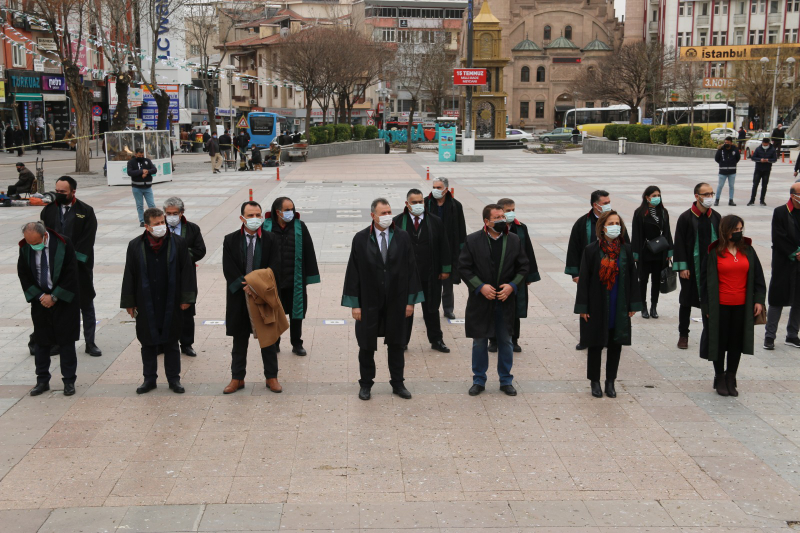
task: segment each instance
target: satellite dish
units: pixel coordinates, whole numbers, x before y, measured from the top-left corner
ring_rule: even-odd
[[[285,27],[280,29],[280,35],[282,38],[286,38],[289,34],[289,29]]]

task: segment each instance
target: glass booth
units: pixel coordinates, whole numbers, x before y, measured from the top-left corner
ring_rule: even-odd
[[[130,179],[127,173],[128,162],[133,158],[137,148],[143,148],[145,157],[151,160],[157,170],[153,178],[153,183],[160,183],[172,180],[172,165],[170,145],[170,132],[165,130],[130,131],[106,132],[104,136],[108,185],[130,185]]]

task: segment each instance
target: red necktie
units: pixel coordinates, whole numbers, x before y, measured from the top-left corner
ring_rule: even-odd
[[[420,220],[419,222],[419,217],[415,217],[414,223],[415,227],[415,231],[417,231],[419,230]]]

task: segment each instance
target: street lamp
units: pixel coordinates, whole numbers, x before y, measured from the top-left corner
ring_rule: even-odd
[[[232,136],[234,130],[234,126],[233,122],[234,118],[232,103],[232,86],[233,72],[237,68],[233,65],[228,65],[223,68],[227,70],[228,85],[229,93],[229,107],[228,111],[230,120],[230,132]]]
[[[382,99],[384,103],[382,121],[382,126],[385,131],[386,128],[386,116],[388,104],[388,99],[390,95],[390,90],[384,87],[377,91],[378,96]]]
[[[778,48],[776,58],[774,70],[768,70],[766,68],[770,61],[768,57],[762,57],[760,61],[765,72],[774,74],[773,82],[772,101],[770,123],[770,128],[774,129],[776,125],[777,121],[776,96],[778,75],[780,71],[780,48]],[[795,62],[795,57],[790,57],[785,60],[792,67]]]

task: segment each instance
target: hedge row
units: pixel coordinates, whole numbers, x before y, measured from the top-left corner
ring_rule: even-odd
[[[717,148],[716,143],[712,141],[708,132],[702,128],[697,126],[654,126],[638,124],[609,124],[604,129],[604,136],[611,140],[617,140],[621,137],[625,137],[630,142],[665,144],[677,146],[688,146],[700,148]]]
[[[345,124],[330,124],[323,126],[315,126],[310,128],[309,133],[309,140],[310,144],[322,144],[355,140],[374,139],[378,137],[378,129],[374,126],[368,126],[358,125],[352,126]]]

